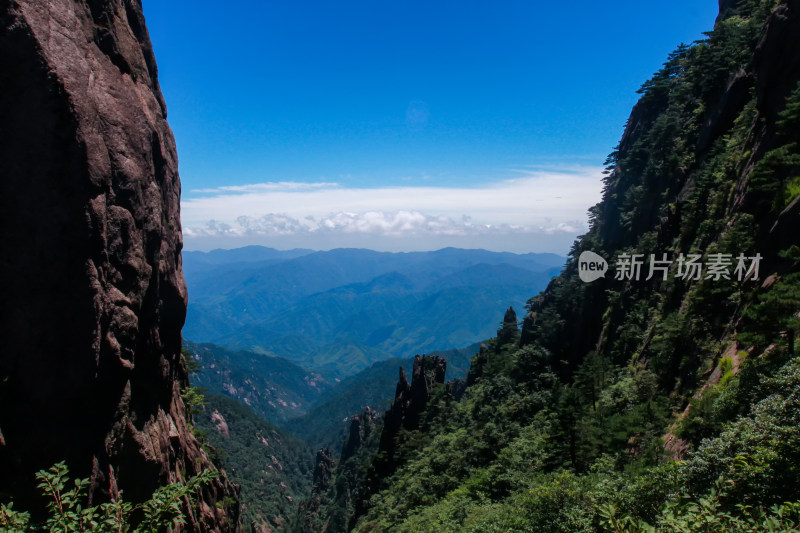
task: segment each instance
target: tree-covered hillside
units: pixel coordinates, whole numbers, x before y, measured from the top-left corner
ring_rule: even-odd
[[[204,406],[194,417],[196,426],[211,446],[209,450],[216,465],[225,470],[228,476],[240,489],[242,521],[246,528],[254,524],[265,530],[283,527],[296,512],[296,505],[309,495],[313,469],[312,452],[304,442],[288,433],[256,416],[244,405],[233,399],[220,396],[208,395]]]
[[[300,437],[316,449],[329,448],[337,455],[347,433],[351,417],[368,407],[380,414],[390,403],[398,374],[398,369],[402,367],[406,373],[411,373],[414,359],[391,358],[374,364],[358,373],[342,380],[323,393],[311,410],[304,415],[287,421],[284,426],[287,430]],[[429,355],[442,357],[447,360],[447,374],[449,379],[462,379],[466,377],[472,356],[478,352],[480,344],[475,344],[465,348],[433,352]]]
[[[249,406],[256,415],[277,424],[306,413],[332,384],[318,373],[303,369],[282,358],[244,351],[232,351],[210,344],[200,344],[184,341],[184,351],[198,369],[192,380],[193,385],[207,390],[212,394],[229,396]]]
[[[602,202],[590,209],[591,230],[574,243],[565,271],[529,302],[520,331],[509,313],[493,344],[473,359],[464,398],[420,372],[426,386],[401,383],[379,440],[373,436],[321,481],[297,522],[297,530],[381,532],[791,531],[800,527],[800,361],[795,350],[800,317],[800,2],[767,0],[721,1],[721,16],[705,40],[679,48],[644,86],[619,145],[609,158]],[[606,276],[591,282],[581,281],[581,254],[590,251],[609,261]],[[413,413],[412,424],[402,414]]]

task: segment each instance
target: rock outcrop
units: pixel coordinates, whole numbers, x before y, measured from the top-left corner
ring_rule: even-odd
[[[510,306],[506,311],[500,327],[497,332],[497,337],[495,343],[495,351],[501,351],[502,347],[508,344],[516,344],[519,340],[519,332],[516,311]]]
[[[467,387],[468,387],[476,383],[483,374],[484,369],[487,363],[488,363],[489,351],[488,347],[484,344],[482,344],[478,353],[473,359],[468,372],[466,383]]]
[[[181,266],[180,184],[174,138],[166,121],[166,106],[158,85],[156,64],[139,0],[7,0],[0,4],[0,122],[0,220],[3,230],[0,258],[2,301],[0,379],[0,500],[12,496],[20,508],[36,505],[34,472],[65,459],[74,477],[91,477],[90,498],[96,503],[122,491],[129,502],[145,499],[161,484],[178,481],[211,465],[190,431],[179,389],[187,380],[180,353],[187,298]],[[237,508],[224,517],[216,502],[236,493],[223,477],[205,490],[197,510],[190,515],[187,530],[234,530],[238,525]]]
[[[313,474],[313,487],[318,488],[321,490],[325,488],[329,485],[331,478],[331,473],[333,466],[333,461],[330,449],[320,449],[317,453],[315,462],[315,466]]]
[[[319,449],[316,454],[312,489],[309,499],[304,501],[300,504],[296,518],[296,530],[304,532],[312,532],[320,530],[320,522],[327,524],[327,520],[319,516],[323,499],[327,493],[331,493],[332,489],[334,462],[330,449]]]
[[[393,458],[395,447],[395,440],[401,429],[412,430],[418,429],[420,424],[420,418],[426,407],[434,384],[444,384],[446,369],[446,359],[434,355],[429,357],[416,355],[413,366],[411,383],[409,385],[404,369],[400,367],[398,383],[395,398],[390,408],[385,414],[383,427],[380,439],[379,450],[385,458],[385,462],[379,462],[378,467],[379,472],[384,476],[394,470]]]
[[[798,86],[800,78],[800,54],[796,54],[800,46],[800,0],[787,0],[779,5],[770,16],[754,55],[753,66],[757,81],[756,86],[759,114],[765,126],[757,135],[753,152],[753,160],[787,142],[787,133],[775,125],[779,118],[778,114],[785,108],[787,96]],[[766,251],[766,255],[774,256],[778,251],[798,243],[797,227],[800,222],[800,198],[795,198],[782,212],[762,225],[762,248]],[[743,191],[748,181],[748,175],[743,175],[737,187],[737,192]],[[768,260],[765,266],[781,271],[781,265],[771,265]],[[749,199],[745,196],[739,204],[746,207]],[[748,165],[747,170],[753,167]]]
[[[463,397],[466,392],[467,386],[466,380],[457,378],[452,380],[451,380],[446,383],[446,390],[449,397],[456,401],[460,401]]]
[[[349,432],[347,437],[343,443],[340,460],[343,462],[352,457],[361,449],[370,437],[375,427],[375,419],[376,415],[368,405],[359,415],[354,415],[350,421]]]

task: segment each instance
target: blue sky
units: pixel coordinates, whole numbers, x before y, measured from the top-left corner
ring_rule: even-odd
[[[585,210],[599,199],[601,165],[618,140],[640,86],[679,43],[695,41],[712,28],[718,5],[714,0],[632,1],[515,2],[272,1],[144,0],[144,9],[159,66],[160,80],[178,145],[183,193],[183,221],[186,249],[230,248],[255,243],[281,248],[354,246],[391,250],[432,249],[448,245],[516,251],[566,251],[576,235],[585,230]]]

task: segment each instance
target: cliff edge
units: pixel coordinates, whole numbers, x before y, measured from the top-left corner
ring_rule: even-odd
[[[34,472],[65,459],[75,477],[91,477],[90,498],[99,502],[123,491],[127,501],[145,500],[159,485],[179,481],[211,465],[190,430],[179,389],[188,381],[179,351],[188,298],[181,266],[180,186],[175,141],[166,120],[166,106],[157,81],[157,68],[139,0],[6,0],[0,3],[0,161],[0,226],[3,232],[0,248],[0,287],[3,313],[0,322],[0,500],[12,496],[21,508],[35,505]],[[236,491],[223,477],[207,488],[186,529],[225,531],[238,528],[238,508],[224,511],[215,504]]]

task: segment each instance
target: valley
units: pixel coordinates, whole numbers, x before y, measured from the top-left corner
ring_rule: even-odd
[[[233,23],[220,24],[221,7],[181,1],[147,3],[155,31],[151,42],[142,2],[130,0],[11,0],[0,5],[0,211],[6,230],[0,251],[3,317],[0,327],[0,533],[56,531],[230,533],[753,533],[800,530],[800,0],[719,0],[704,33],[688,24],[707,4],[585,4],[573,9],[526,2],[453,8],[435,3],[303,5],[255,2]],[[622,134],[601,168],[587,167],[607,129],[622,90],[672,23],[692,38],[672,49],[636,93]],[[152,42],[170,46],[163,92]],[[180,182],[176,140],[167,118],[166,93],[171,93],[170,121],[183,138]]]
[[[644,86],[618,149],[609,158],[602,202],[590,209],[591,230],[576,241],[563,268],[561,258],[451,249],[415,254],[384,254],[362,250],[319,252],[259,252],[265,259],[216,264],[190,269],[203,255],[189,256],[187,279],[194,279],[196,303],[183,334],[249,351],[228,359],[240,361],[256,375],[259,361],[283,357],[315,377],[313,394],[290,402],[291,392],[283,393],[282,412],[256,407],[299,438],[315,457],[312,476],[303,467],[303,498],[294,508],[275,510],[268,527],[298,533],[334,532],[645,531],[714,531],[789,531],[800,526],[800,486],[796,472],[798,434],[796,334],[799,308],[796,171],[800,68],[781,70],[766,58],[770,32],[800,31],[785,15],[791,7],[753,0],[725,9],[707,40],[678,48]],[[660,257],[659,253],[710,263],[725,257],[759,257],[763,274],[688,276],[673,264],[656,278],[625,276],[626,257]],[[245,401],[263,385],[224,385],[234,372],[209,386]],[[785,79],[780,98],[752,80]]]

